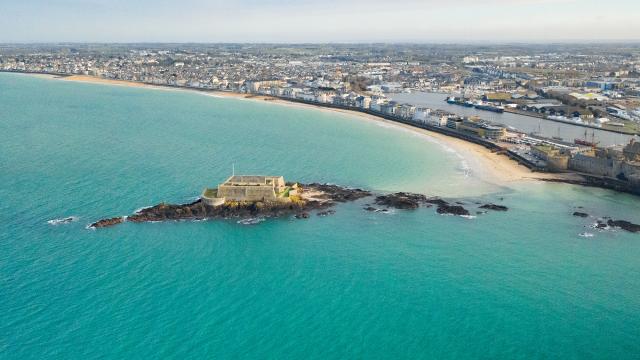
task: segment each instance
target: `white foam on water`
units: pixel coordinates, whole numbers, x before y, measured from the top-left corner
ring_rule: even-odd
[[[135,210],[134,213],[135,214],[137,214],[146,209],[152,208],[152,206],[145,206],[147,207],[142,207]]]
[[[396,210],[394,209],[377,209],[373,212],[378,213],[380,213],[389,215],[393,215],[396,214]]]
[[[58,225],[65,224],[78,221],[79,219],[79,217],[74,216],[71,216],[67,217],[49,220],[46,222],[50,225],[56,226]]]
[[[249,218],[247,219],[238,220],[237,222],[238,224],[247,225],[253,225],[258,224],[266,220],[265,218]]]

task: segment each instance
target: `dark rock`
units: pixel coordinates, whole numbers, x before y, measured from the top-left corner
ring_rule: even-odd
[[[125,218],[123,217],[115,217],[113,218],[100,220],[96,222],[89,225],[90,228],[100,228],[112,226],[124,222]]]
[[[490,203],[491,204],[486,204],[479,207],[479,208],[484,209],[498,211],[507,211],[508,209],[508,207],[501,205],[492,204]]]
[[[381,205],[398,209],[417,209],[421,203],[425,203],[427,199],[424,195],[420,194],[416,194],[401,192],[395,193],[376,197],[375,202],[377,205]]]
[[[376,208],[369,206],[367,207],[365,207],[364,210],[371,212],[373,212],[377,210]]]
[[[608,224],[600,221],[597,221],[597,222],[594,227],[597,229],[605,229],[609,227],[610,226],[606,225]]]
[[[460,216],[466,216],[470,215],[469,211],[464,208],[464,207],[457,205],[439,205],[437,209],[437,213],[440,214],[450,214]]]
[[[640,225],[636,224],[623,220],[607,220],[607,225],[611,227],[615,227],[620,228],[629,232],[635,233],[640,232]]]
[[[577,211],[573,213],[573,216],[585,218],[589,216],[588,214],[581,212],[577,212]]]
[[[303,213],[296,214],[295,217],[297,219],[307,219],[309,218],[309,214],[306,212],[301,212]]]
[[[357,188],[347,188],[336,185],[330,184],[326,184],[312,183],[310,184],[300,184],[305,189],[311,189],[323,192],[326,199],[337,202],[345,202],[354,201],[362,198],[367,197],[372,195],[370,191],[364,190]]]

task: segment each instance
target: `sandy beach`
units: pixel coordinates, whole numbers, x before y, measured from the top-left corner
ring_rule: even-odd
[[[543,179],[571,178],[572,174],[557,174],[534,172],[503,155],[499,155],[480,145],[472,143],[456,138],[384,119],[376,116],[355,111],[329,108],[288,101],[261,95],[252,95],[220,91],[202,91],[195,89],[176,88],[146,84],[138,82],[106,79],[83,75],[74,75],[69,77],[57,78],[63,81],[73,81],[135,87],[142,87],[162,90],[187,91],[214,97],[224,97],[256,101],[265,101],[284,106],[311,108],[315,110],[342,113],[369,121],[375,121],[397,128],[414,132],[431,138],[437,142],[452,149],[470,163],[475,174],[485,181],[499,185],[506,185],[510,183]]]

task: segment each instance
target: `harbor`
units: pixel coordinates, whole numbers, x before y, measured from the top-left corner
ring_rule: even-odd
[[[441,93],[415,92],[413,93],[398,93],[392,95],[392,99],[399,102],[405,102],[434,109],[439,109],[464,116],[477,116],[497,124],[502,124],[512,130],[517,130],[527,134],[533,134],[551,139],[558,138],[567,142],[573,142],[578,139],[597,142],[601,146],[608,146],[626,144],[635,136],[597,129],[589,127],[585,140],[585,127],[563,122],[558,122],[540,118],[507,112],[501,113],[486,111],[475,108],[450,104],[445,101],[449,94]]]

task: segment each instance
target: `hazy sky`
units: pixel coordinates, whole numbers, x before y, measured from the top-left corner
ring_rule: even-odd
[[[466,42],[559,41],[640,40],[640,0],[362,0],[326,0],[322,1],[292,0],[178,0],[0,0],[0,42],[289,42]]]

